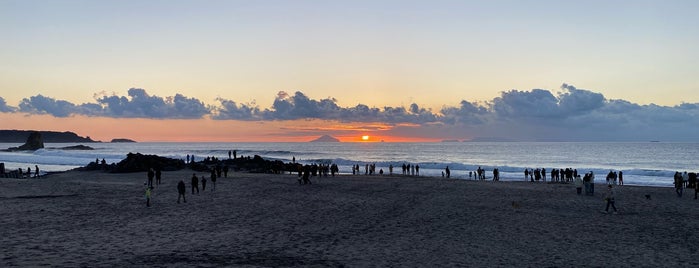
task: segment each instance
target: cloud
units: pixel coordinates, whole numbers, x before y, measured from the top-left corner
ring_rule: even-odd
[[[262,108],[253,103],[242,103],[222,98],[216,98],[217,105],[208,106],[196,98],[189,98],[179,94],[165,98],[148,94],[145,89],[129,88],[127,96],[101,93],[95,96],[96,103],[76,104],[39,95],[23,99],[17,108],[9,106],[0,97],[0,112],[18,112],[34,114],[49,114],[59,118],[77,115],[124,118],[193,119],[209,117],[216,120],[266,121],[327,120],[343,123],[380,124],[388,128],[375,131],[388,131],[394,135],[410,136],[423,135],[430,138],[443,139],[466,139],[478,137],[494,137],[515,140],[542,141],[642,141],[652,140],[699,141],[696,134],[699,130],[699,103],[684,103],[675,106],[641,105],[624,100],[606,99],[603,94],[565,84],[556,91],[541,89],[504,91],[490,101],[472,102],[463,99],[457,107],[446,106],[435,112],[413,103],[406,107],[370,107],[364,104],[346,107],[338,106],[336,98],[313,99],[298,91],[293,94],[282,91],[278,92],[271,107]]]
[[[19,111],[24,113],[37,114],[48,114],[52,115],[56,117],[67,117],[76,112],[76,105],[64,100],[58,100],[48,97],[39,94],[39,95],[24,99],[20,102],[19,107]]]
[[[164,98],[157,96],[149,96],[145,90],[137,88],[132,88],[128,90],[128,97],[112,95],[108,96],[103,94],[95,97],[98,103],[86,103],[78,105],[72,103],[64,100],[59,100],[39,94],[22,100],[19,105],[19,111],[23,113],[34,114],[48,114],[58,117],[68,117],[72,115],[82,115],[95,117],[134,118],[175,119],[195,119],[202,118],[206,115],[211,113],[211,108],[207,107],[202,101],[194,98],[189,98],[180,94],[170,97]],[[4,104],[4,99],[0,108],[0,112],[13,112],[12,108]]]
[[[136,118],[178,119],[197,119],[211,113],[211,110],[199,100],[194,98],[188,98],[178,93],[173,97],[164,98],[157,96],[150,96],[144,89],[136,88],[132,88],[128,90],[128,97],[112,95],[113,96],[104,96],[97,98],[97,102],[102,108],[102,112],[101,116],[115,117]]]
[[[211,118],[221,120],[233,119],[238,120],[301,120],[314,119],[331,120],[343,122],[372,122],[395,123],[426,123],[436,121],[438,116],[428,109],[420,108],[417,104],[413,104],[407,109],[403,107],[386,107],[380,108],[359,104],[353,107],[340,107],[334,98],[315,100],[298,91],[292,95],[280,90],[271,107],[263,110],[253,104],[239,104],[234,101],[220,98],[216,99],[222,104],[216,110],[216,114]]]
[[[0,112],[5,113],[15,112],[17,109],[17,108],[10,106],[8,106],[4,98],[0,97]]]
[[[220,102],[221,106],[214,110],[216,112],[211,118],[218,120],[260,120],[260,111],[258,107],[253,104],[239,104],[234,101],[230,100],[219,98],[215,99]]]

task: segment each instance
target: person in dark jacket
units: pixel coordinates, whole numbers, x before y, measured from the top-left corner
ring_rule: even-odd
[[[186,190],[185,188],[185,184],[183,180],[180,180],[180,181],[177,186],[178,194],[179,192],[177,203],[180,203],[180,196],[183,200],[185,204],[186,203],[186,199],[185,194]]]
[[[192,194],[193,196],[196,189],[196,193],[199,194],[199,188],[198,183],[199,185],[199,180],[197,176],[194,173],[191,179]]]

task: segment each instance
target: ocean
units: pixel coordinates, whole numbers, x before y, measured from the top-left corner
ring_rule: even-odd
[[[291,162],[293,157],[299,163],[334,163],[338,165],[341,173],[351,173],[351,166],[357,164],[363,168],[365,164],[376,164],[377,173],[382,168],[387,175],[389,165],[394,165],[394,173],[400,173],[400,166],[404,163],[420,165],[420,175],[441,177],[442,172],[448,165],[453,178],[469,179],[469,172],[481,167],[486,170],[488,178],[492,178],[492,170],[498,167],[502,181],[524,180],[524,169],[545,168],[548,174],[551,169],[574,168],[581,174],[592,171],[596,174],[596,182],[603,183],[607,173],[611,170],[624,172],[624,182],[629,185],[672,186],[674,172],[696,172],[699,165],[697,158],[699,143],[637,142],[456,142],[430,143],[390,143],[386,142],[346,143],[181,143],[161,142],[142,142],[138,143],[85,143],[96,150],[80,151],[58,149],[78,144],[62,143],[45,143],[46,148],[32,152],[0,152],[0,163],[4,163],[6,170],[39,166],[43,172],[64,171],[86,165],[92,161],[104,159],[109,163],[120,162],[128,152],[158,155],[173,158],[185,159],[187,155],[193,155],[197,161],[209,156],[228,158],[228,151],[235,150],[238,156],[248,156],[259,155],[266,159]],[[11,143],[0,143],[0,149],[22,145]]]

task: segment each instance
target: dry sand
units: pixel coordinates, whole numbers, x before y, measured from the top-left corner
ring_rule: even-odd
[[[618,215],[602,214],[604,185],[598,183],[595,197],[576,195],[572,185],[516,182],[484,182],[430,178],[375,176],[344,176],[316,179],[312,185],[299,185],[293,175],[233,173],[232,177],[220,179],[215,192],[207,191],[194,196],[190,194],[189,178],[192,171],[164,172],[163,183],[154,190],[152,207],[146,209],[143,183],[147,174],[111,174],[95,172],[70,172],[54,174],[42,179],[0,179],[0,266],[137,266],[190,267],[194,266],[273,267],[297,266],[312,267],[482,267],[504,266],[525,267],[614,267],[699,266],[699,236],[697,229],[699,201],[693,199],[693,189],[679,199],[671,188],[636,187],[628,186],[619,187],[617,197]],[[187,203],[177,204],[176,182],[182,179],[187,183]]]

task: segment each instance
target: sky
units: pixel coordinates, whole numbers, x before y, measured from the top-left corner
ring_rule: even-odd
[[[129,138],[139,141],[305,141],[327,134],[345,141],[360,141],[365,134],[373,141],[507,140],[524,141],[699,141],[699,50],[698,1],[228,1],[0,1],[0,123],[3,129],[26,129],[70,131],[96,139]]]

